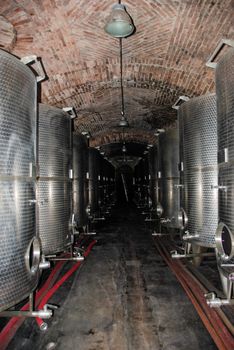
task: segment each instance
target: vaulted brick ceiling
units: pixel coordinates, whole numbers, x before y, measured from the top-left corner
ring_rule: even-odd
[[[109,36],[103,30],[105,21],[115,1],[109,0],[1,0],[0,4],[0,46],[21,57],[30,54],[35,54],[41,57],[49,79],[42,84],[42,102],[61,107],[74,105],[78,114],[76,128],[81,131],[88,130],[92,133],[92,145],[116,142],[122,138],[122,132],[117,126],[120,116],[121,107],[120,100],[119,41]],[[214,72],[204,65],[222,37],[234,39],[234,22],[233,0],[127,0],[123,1],[132,17],[136,27],[136,33],[130,37],[123,40],[123,61],[124,89],[126,105],[126,113],[131,125],[124,135],[129,141],[152,142],[155,128],[167,127],[173,125],[177,113],[170,107],[181,94],[190,96],[199,95],[214,91]]]

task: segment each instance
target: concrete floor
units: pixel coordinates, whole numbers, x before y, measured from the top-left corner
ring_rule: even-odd
[[[8,349],[45,350],[43,349],[70,350],[182,350],[217,349],[183,290],[162,259],[158,254],[142,218],[133,207],[122,207],[114,210],[112,219],[99,231],[97,244],[80,271],[60,291],[54,300],[63,304],[61,308],[57,310],[46,333],[39,332],[33,320],[27,320],[10,345]]]

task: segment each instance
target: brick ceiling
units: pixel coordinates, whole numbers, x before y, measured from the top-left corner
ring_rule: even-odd
[[[49,80],[42,83],[42,102],[61,107],[74,106],[78,114],[76,129],[80,131],[89,130],[92,135],[92,146],[121,141],[122,131],[117,125],[120,118],[119,40],[108,36],[103,29],[105,21],[115,1],[108,0],[0,0],[0,46],[20,57],[30,54],[35,54],[41,57]],[[123,41],[123,60],[124,90],[126,105],[126,114],[131,126],[125,133],[125,138],[133,142],[153,142],[155,128],[170,127],[175,121],[176,115],[171,106],[182,93],[189,96],[199,95],[214,91],[214,72],[204,65],[221,38],[234,38],[234,6],[232,0],[127,0],[123,1],[132,17],[136,27],[136,33]]]

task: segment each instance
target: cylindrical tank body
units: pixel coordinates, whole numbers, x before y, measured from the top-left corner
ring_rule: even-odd
[[[148,168],[148,163],[146,167],[146,163],[149,161],[144,158],[142,158],[135,167],[134,173],[135,189],[135,195],[137,204],[142,207],[147,206],[148,202],[148,186],[147,188],[148,182],[148,175],[149,177]]]
[[[219,62],[216,69],[216,82],[217,104],[217,113],[218,117],[217,121],[218,127],[218,162],[219,170],[218,174],[219,182],[219,226],[216,234],[217,246],[220,253],[224,260],[233,258],[234,254],[234,199],[233,195],[234,191],[234,49],[230,49],[227,53]]]
[[[180,194],[179,196],[180,208],[179,215],[178,219],[181,231],[184,232],[187,227],[188,222],[188,218],[186,213],[185,211],[187,200],[187,192],[185,192],[184,173],[184,127],[183,114],[181,110],[182,109],[179,109],[178,114],[179,138],[179,163],[178,167],[180,175],[180,181],[179,190]]]
[[[37,99],[36,80],[32,71],[15,57],[4,51],[0,50],[0,121],[0,191],[1,195],[0,216],[1,225],[0,240],[0,284],[1,288],[0,299],[0,311],[10,307],[26,297],[36,287],[38,279],[38,268],[40,253],[40,246],[36,238],[35,186],[36,178],[35,170],[36,160],[36,103]]]
[[[152,202],[152,208],[156,209],[158,201],[158,155],[158,149],[156,145],[150,149],[148,154],[149,172],[149,191]]]
[[[87,211],[86,211],[88,204],[86,193],[87,193],[87,186],[86,175],[88,171],[88,150],[87,139],[83,135],[79,134],[73,134],[73,209],[74,217],[77,227],[81,227],[86,226],[88,222]]]
[[[197,237],[194,242],[205,247],[215,247],[215,231],[217,226],[218,216],[218,210],[217,171],[217,125],[216,96],[212,94],[204,96],[196,97],[182,104],[180,110],[179,122],[183,124],[183,129],[181,137],[183,140],[183,156],[184,178],[184,191],[186,199],[184,209],[188,218],[188,222],[187,229],[190,235]]]
[[[39,208],[39,233],[42,244],[42,250],[45,255],[57,253],[65,250],[70,241],[70,232],[69,225],[71,217],[71,180],[69,174],[69,170],[71,166],[71,122],[67,113],[60,109],[50,106],[39,104],[39,173],[38,186]]]
[[[179,228],[178,214],[179,212],[179,172],[178,168],[179,158],[179,136],[178,129],[176,128],[163,133],[159,137],[159,145],[160,163],[159,167],[160,175],[159,193],[162,209],[163,211],[161,221],[162,225],[171,228]]]
[[[100,154],[98,150],[94,148],[90,147],[89,150],[89,203],[90,211],[91,215],[95,215],[98,212],[99,208],[99,195],[100,169]]]
[[[100,192],[99,202],[104,205],[108,205],[108,203],[114,200],[115,182],[114,183],[115,177],[115,173],[114,168],[109,161],[101,157],[100,162],[101,160],[100,175],[100,179],[101,181],[99,185],[99,194]]]

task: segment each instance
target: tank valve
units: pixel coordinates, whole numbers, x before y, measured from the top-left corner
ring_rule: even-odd
[[[175,184],[174,187],[175,188],[179,189],[180,188],[184,188],[184,185],[182,184]]]
[[[167,218],[162,218],[161,217],[160,222],[164,224],[172,222],[171,221],[171,219]]]
[[[53,314],[53,310],[58,309],[58,306],[50,304],[45,304],[43,308],[43,310],[39,310],[35,312],[37,312],[37,317],[44,319],[47,319],[51,318]]]
[[[30,206],[31,205],[38,203],[37,202],[37,200],[36,199],[33,199],[28,201]]]
[[[232,305],[234,304],[234,300],[232,299],[224,299],[218,298],[214,292],[211,292],[204,294],[205,299],[206,297],[206,301],[209,306],[214,308],[218,308],[224,305]]]
[[[216,294],[214,292],[210,292],[205,294],[204,295],[204,296],[208,305],[211,307],[217,307],[215,308],[221,307],[222,303],[221,304],[221,299],[219,298],[217,298]]]
[[[44,259],[40,262],[39,267],[39,269],[44,270],[45,269],[49,269],[51,265],[50,263],[51,262]]]
[[[80,261],[84,261],[84,257],[80,255],[79,256],[75,256],[73,259],[73,261],[78,261],[76,262]]]
[[[184,232],[187,234],[183,235],[182,239],[185,241],[192,240],[199,238],[199,234],[191,235],[188,231]]]
[[[211,185],[211,189],[218,189],[222,191],[227,192],[227,186],[217,185]]]
[[[187,255],[178,253],[178,251],[176,250],[174,250],[170,252],[171,258],[176,259],[187,258]]]

